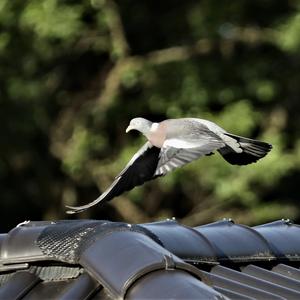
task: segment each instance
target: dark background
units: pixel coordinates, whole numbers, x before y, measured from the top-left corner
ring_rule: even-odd
[[[300,223],[299,196],[300,170],[299,110],[300,77],[300,1],[247,0],[223,1],[171,1],[93,0],[89,1],[45,0],[1,0],[0,8],[0,233],[25,220],[45,220],[69,218],[65,213],[64,204],[77,205],[89,202],[108,186],[137,149],[143,144],[143,137],[134,133],[126,135],[125,130],[131,118],[141,116],[157,121],[186,116],[211,119],[233,133],[267,141],[273,144],[274,148],[270,155],[256,164],[244,167],[230,166],[218,155],[203,158],[169,175],[126,193],[107,204],[93,208],[74,218],[96,218],[116,221],[141,222],[175,217],[185,224],[196,225],[226,217],[251,225],[288,217]]]

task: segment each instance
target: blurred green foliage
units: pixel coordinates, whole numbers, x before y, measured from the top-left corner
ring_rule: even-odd
[[[0,173],[0,231],[5,231],[25,219],[32,220],[66,218],[64,204],[84,204],[92,200],[111,183],[114,177],[143,143],[143,138],[136,134],[125,135],[125,129],[130,119],[136,116],[144,116],[154,121],[188,116],[210,119],[233,133],[267,141],[274,145],[273,151],[257,164],[241,167],[228,165],[220,156],[206,157],[164,177],[136,189],[101,207],[96,207],[77,217],[110,219],[115,221],[142,222],[175,216],[188,225],[196,225],[229,216],[239,222],[254,224],[281,218],[291,218],[300,223],[299,197],[300,167],[299,115],[300,111],[300,54],[300,5],[298,1],[245,0],[235,1],[182,1],[82,0],[1,0],[0,5],[0,118],[1,122]]]

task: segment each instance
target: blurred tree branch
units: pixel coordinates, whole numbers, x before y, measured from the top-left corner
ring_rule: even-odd
[[[145,65],[160,65],[180,61],[184,61],[196,56],[205,55],[215,50],[220,50],[224,56],[232,55],[234,50],[234,46],[239,42],[249,45],[257,45],[263,43],[267,43],[274,38],[275,32],[269,29],[265,30],[252,27],[248,27],[242,28],[236,27],[229,38],[220,39],[216,41],[204,38],[199,40],[194,44],[190,45],[176,46],[149,52],[142,56],[129,55],[129,46],[126,40],[125,35],[119,14],[113,1],[108,1],[109,5],[109,9],[113,12],[114,17],[110,23],[112,41],[114,45],[119,45],[121,55],[120,55],[115,64],[109,72],[104,82],[104,87],[99,96],[99,104],[101,110],[105,110],[115,98],[118,96],[121,84],[121,78],[126,71],[134,69],[138,70],[142,69]]]
[[[130,51],[130,48],[126,39],[125,33],[118,6],[114,0],[105,0],[103,7],[106,17],[112,43],[112,55],[117,61],[126,57],[127,57]]]

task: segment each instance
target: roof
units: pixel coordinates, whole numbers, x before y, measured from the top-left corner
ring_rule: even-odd
[[[6,234],[0,234],[0,299],[143,299],[148,298],[183,299],[300,299],[300,227],[287,220],[281,220],[253,227],[237,224],[227,219],[213,223],[192,228],[178,223],[174,220],[135,225],[115,222],[92,220],[66,220],[51,222],[30,222],[19,225]]]

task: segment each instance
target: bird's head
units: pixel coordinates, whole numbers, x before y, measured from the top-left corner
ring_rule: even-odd
[[[146,134],[149,132],[153,123],[150,121],[146,119],[142,118],[138,117],[140,118],[135,118],[131,120],[129,125],[126,130],[126,134],[127,133],[132,130],[136,130],[139,131],[145,135]]]

